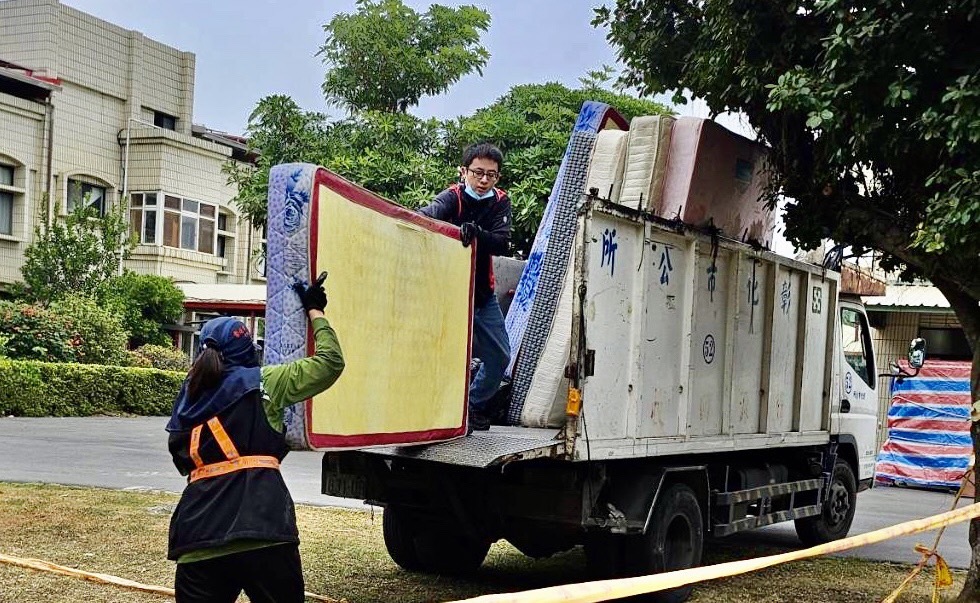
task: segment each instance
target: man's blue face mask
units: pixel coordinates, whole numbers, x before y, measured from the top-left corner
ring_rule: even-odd
[[[476,192],[468,183],[465,188],[465,192],[472,197],[481,200],[493,197],[495,193],[493,188],[489,189],[485,194],[481,195]]]

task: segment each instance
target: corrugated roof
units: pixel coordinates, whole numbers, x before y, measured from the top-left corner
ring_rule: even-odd
[[[935,286],[913,285],[888,285],[884,296],[863,297],[865,306],[870,308],[877,307],[883,307],[932,308],[949,308],[950,304],[939,290]]]

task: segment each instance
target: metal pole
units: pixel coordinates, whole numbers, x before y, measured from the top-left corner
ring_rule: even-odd
[[[123,218],[127,225],[125,232],[120,242],[119,255],[119,262],[117,270],[118,275],[123,275],[123,263],[125,246],[128,236],[128,225],[130,224],[129,207],[129,165],[131,134],[131,123],[134,119],[131,117],[127,119],[126,130],[126,137],[124,157],[124,168],[122,194],[121,204],[124,209]],[[141,228],[137,236],[141,237],[142,229]]]

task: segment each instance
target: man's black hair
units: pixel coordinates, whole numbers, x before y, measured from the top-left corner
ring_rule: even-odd
[[[471,145],[465,149],[463,156],[462,167],[469,167],[475,159],[480,158],[488,159],[497,163],[500,170],[503,166],[503,155],[499,148],[492,144],[484,142]]]

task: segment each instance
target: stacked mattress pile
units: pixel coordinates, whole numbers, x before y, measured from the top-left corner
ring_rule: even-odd
[[[512,424],[533,427],[554,427],[563,425],[568,384],[564,376],[571,344],[574,277],[573,246],[577,221],[574,210],[584,194],[591,191],[610,202],[698,226],[715,225],[726,237],[771,244],[774,217],[760,200],[764,186],[765,148],[708,120],[657,115],[635,117],[627,127],[607,106],[587,102],[574,131],[506,321],[512,350],[512,365],[507,369],[513,385],[508,420]]]
[[[587,102],[583,106],[569,142],[559,173],[506,319],[512,354],[511,366],[507,369],[512,378],[512,395],[507,420],[512,424],[535,427],[558,426],[563,419],[567,386],[563,376],[571,339],[572,281],[574,263],[571,258],[577,220],[576,208],[590,188],[604,189],[615,186],[620,179],[625,121],[608,106],[601,103]]]

